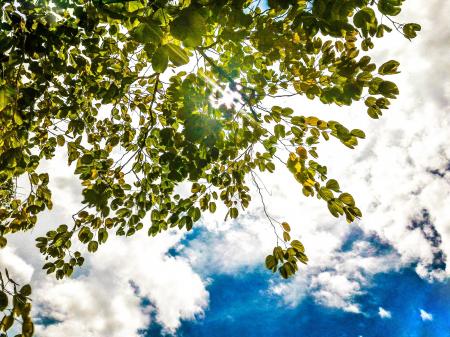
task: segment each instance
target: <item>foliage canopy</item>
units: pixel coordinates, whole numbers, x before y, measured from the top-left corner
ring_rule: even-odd
[[[75,267],[84,264],[81,252],[71,250],[73,240],[80,240],[92,253],[113,234],[130,236],[143,228],[152,236],[174,227],[190,230],[204,212],[215,212],[219,201],[228,208],[227,217],[236,218],[250,203],[250,186],[253,180],[258,190],[256,171],[275,172],[275,163],[286,165],[307,197],[315,196],[324,201],[333,217],[343,216],[350,222],[362,215],[352,196],[341,190],[338,181],[327,178],[327,168],[318,162],[317,144],[332,137],[352,149],[365,134],[361,129],[350,130],[337,121],[325,121],[313,116],[303,116],[289,106],[267,105],[267,98],[302,95],[325,104],[348,105],[364,99],[369,117],[378,118],[400,91],[386,76],[397,73],[399,63],[393,60],[377,66],[366,53],[374,47],[375,41],[394,28],[410,40],[421,27],[414,23],[400,24],[393,19],[400,11],[403,0],[288,0],[284,1],[220,0],[149,0],[129,1],[107,0],[20,0],[3,2],[0,8],[0,60],[1,64],[0,93],[0,247],[6,246],[8,234],[33,229],[39,213],[52,208],[49,175],[38,166],[44,160],[51,160],[57,151],[66,151],[69,165],[81,181],[84,207],[74,214],[72,223],[59,225],[37,240],[37,246],[47,261],[43,268],[61,278],[71,275]],[[265,262],[268,268],[286,278],[298,271],[297,262],[308,262],[302,243],[290,237],[290,224],[274,219],[265,212],[276,233],[276,246]],[[18,177],[27,177],[30,192],[19,196],[15,190]],[[181,193],[176,187],[190,183],[190,193]],[[5,309],[6,294],[0,293],[0,310]],[[234,94],[234,104],[222,104],[230,93]],[[8,330],[8,324],[2,322],[0,329]],[[30,335],[28,326],[22,336]],[[12,310],[10,317],[21,314]]]

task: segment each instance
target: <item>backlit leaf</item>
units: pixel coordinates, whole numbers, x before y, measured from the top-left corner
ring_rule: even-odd
[[[167,47],[163,46],[157,49],[153,55],[151,62],[153,68],[155,72],[162,73],[167,69],[169,57],[168,58]]]

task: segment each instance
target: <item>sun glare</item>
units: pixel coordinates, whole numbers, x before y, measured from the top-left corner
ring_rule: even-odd
[[[213,93],[210,97],[211,105],[216,108],[222,105],[224,105],[229,108],[230,108],[238,104],[242,103],[242,100],[238,92],[231,90],[228,86],[224,88],[220,86],[211,78],[207,76],[203,75],[203,78],[210,84],[213,89]]]
[[[224,105],[228,108],[230,108],[241,102],[241,100],[240,95],[235,91],[233,91],[228,87],[225,89],[218,88],[221,90],[217,90],[216,94],[212,95],[211,100],[214,107],[218,107],[222,105]]]

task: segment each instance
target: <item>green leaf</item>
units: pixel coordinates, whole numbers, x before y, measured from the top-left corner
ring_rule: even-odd
[[[97,251],[98,247],[98,242],[96,241],[93,241],[89,242],[88,246],[88,250],[89,252],[93,252]]]
[[[328,201],[327,206],[331,214],[335,217],[340,217],[338,216],[344,214],[344,210],[342,208],[337,202],[333,201]]]
[[[93,235],[91,231],[88,227],[85,226],[81,228],[78,234],[78,236],[79,240],[83,243],[87,243],[92,239]]]
[[[284,255],[283,250],[280,246],[276,246],[278,247],[275,247],[273,251],[273,255],[276,259],[281,261],[284,260]]]
[[[206,28],[206,21],[203,17],[197,10],[191,9],[184,9],[180,14],[170,25],[170,30],[172,35],[177,39],[181,41],[188,47],[195,47],[201,44],[203,35],[205,34]]]
[[[354,129],[350,132],[353,136],[363,139],[366,137],[365,133],[361,130],[357,129]]]
[[[0,112],[5,109],[5,108],[11,104],[11,97],[12,97],[15,90],[10,88],[11,87],[0,87]]]
[[[237,218],[239,213],[238,209],[236,207],[232,207],[231,209],[230,207],[230,217],[233,219]]]
[[[401,4],[401,1],[395,0],[379,0],[377,5],[378,9],[382,14],[390,16],[394,16],[398,15],[401,11],[401,9],[399,5]]]
[[[7,239],[5,237],[1,236],[0,237],[0,248],[4,248],[7,244]]]
[[[126,8],[128,12],[133,12],[143,8],[145,8],[145,7],[141,1],[137,0],[126,2]],[[111,1],[113,0],[109,0]]]
[[[302,252],[299,252],[297,255],[297,259],[304,264],[307,264],[308,260],[309,260],[307,256]]]
[[[3,331],[6,331],[10,329],[14,322],[14,318],[12,314],[10,315],[5,315],[2,320],[0,324],[1,327],[2,325]]]
[[[189,20],[187,15],[183,11],[176,19],[171,22],[170,27],[170,31],[173,37],[181,41],[185,39],[187,37],[189,28]]]
[[[285,136],[285,126],[282,124],[276,124],[274,128],[274,133],[277,138],[284,138]]]
[[[65,143],[65,139],[63,135],[58,135],[57,138],[57,143],[59,146],[63,146]]]
[[[277,265],[277,261],[275,257],[272,255],[268,255],[265,260],[265,264],[267,269],[273,270],[275,269]]]
[[[305,250],[303,245],[300,241],[296,240],[292,240],[291,244],[292,248],[293,248],[297,251],[303,253],[304,253]]]
[[[395,96],[399,94],[399,91],[397,86],[395,83],[388,81],[383,81],[379,84],[378,89],[379,93],[388,98],[395,98]]]
[[[105,243],[107,241],[108,237],[108,233],[106,229],[104,228],[100,228],[98,232],[98,239],[99,243]]]
[[[343,193],[339,196],[339,200],[340,200],[347,205],[351,206],[355,206],[355,202],[352,196],[348,193]]]
[[[23,124],[23,120],[19,113],[17,112],[15,112],[13,116],[14,120],[14,121],[17,125],[21,125]]]
[[[89,165],[93,162],[94,158],[91,154],[85,154],[81,157],[80,162],[84,165]]]
[[[180,47],[179,46],[172,43],[170,43],[164,46],[168,49],[167,50],[169,59],[176,67],[189,63],[189,57],[185,50],[184,50]]]
[[[31,286],[28,284],[26,285],[25,285],[21,288],[19,292],[20,292],[21,295],[26,296],[30,296],[32,292]]]
[[[283,229],[287,232],[290,232],[291,229],[289,224],[286,222],[282,222],[282,224],[281,224]]]
[[[191,192],[194,193],[200,192],[201,188],[201,185],[199,183],[195,182],[196,183],[193,183],[191,188]]]
[[[411,39],[416,37],[417,36],[417,32],[421,30],[421,26],[419,24],[413,23],[408,23],[403,26],[403,32],[407,38]]]
[[[189,214],[191,217],[193,222],[195,222],[199,220],[201,216],[201,212],[199,208],[198,207],[194,207],[190,210]]]
[[[216,203],[214,202],[210,202],[209,205],[209,210],[211,213],[215,213],[216,209]]]
[[[364,7],[355,14],[353,18],[353,21],[356,27],[360,28],[363,32],[365,36],[371,26],[376,26],[376,17],[375,13],[372,9],[368,7]]]
[[[394,60],[390,60],[379,67],[378,72],[378,73],[382,75],[395,74],[399,73],[398,71],[398,67],[400,64],[400,63]]]
[[[329,179],[326,184],[326,186],[327,188],[336,192],[338,192],[340,189],[339,183],[334,179]]]
[[[22,325],[22,336],[25,337],[31,337],[34,331],[34,324],[30,321],[32,320],[24,320],[23,324]]]
[[[135,40],[142,43],[152,43],[156,45],[160,43],[163,36],[163,32],[156,21],[152,21],[150,22],[145,22],[138,25],[130,34],[133,38]]]
[[[279,268],[279,272],[281,276],[285,279],[287,279],[289,276],[288,271],[286,269],[284,264]]]
[[[169,61],[167,50],[165,46],[162,46],[157,49],[153,55],[152,60],[151,59],[152,66],[155,72],[162,73],[167,69],[168,63],[168,59]]]
[[[284,263],[284,266],[288,274],[288,277],[294,275],[296,271],[296,267],[294,263],[291,262],[292,260]]]
[[[6,293],[2,291],[0,291],[0,311],[4,311],[8,305],[8,297]]]
[[[326,201],[330,200],[334,198],[334,196],[331,190],[327,188],[323,187],[319,190],[318,194]]]

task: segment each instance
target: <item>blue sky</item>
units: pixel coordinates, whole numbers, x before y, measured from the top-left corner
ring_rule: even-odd
[[[450,335],[450,284],[430,284],[419,278],[414,271],[406,269],[396,273],[380,274],[373,279],[373,287],[367,289],[368,293],[359,299],[365,309],[365,314],[346,313],[339,310],[327,308],[317,304],[310,298],[306,298],[295,308],[286,308],[276,297],[266,295],[268,278],[265,272],[244,274],[240,276],[217,276],[209,289],[211,296],[210,308],[205,312],[205,318],[194,322],[185,322],[181,325],[179,336],[304,336],[317,337],[325,336],[336,337],[340,336],[391,337],[441,337]],[[380,318],[377,311],[380,305],[391,312],[392,319]],[[422,321],[420,314],[420,307],[433,315],[433,321]]]
[[[269,275],[265,269],[259,268],[250,272],[243,270],[234,275],[215,274],[210,276],[212,282],[208,288],[210,295],[209,305],[203,316],[195,320],[183,321],[176,336],[250,336],[277,336],[340,337],[353,336],[376,337],[450,337],[450,282],[429,282],[418,276],[413,265],[394,272],[376,274],[361,295],[357,296],[356,301],[361,304],[362,313],[353,313],[327,307],[319,304],[310,296],[305,296],[297,306],[286,306],[279,297],[269,293],[270,283],[278,280],[278,275]],[[392,250],[391,246],[381,243],[377,237],[366,237],[356,226],[342,245],[341,250],[350,250],[353,244],[362,240],[368,240],[377,250],[377,254],[385,254]],[[155,324],[141,334],[146,337],[166,335],[160,324]],[[432,319],[428,320],[421,317],[421,310],[431,315]],[[380,317],[380,307],[389,313],[389,317]]]

